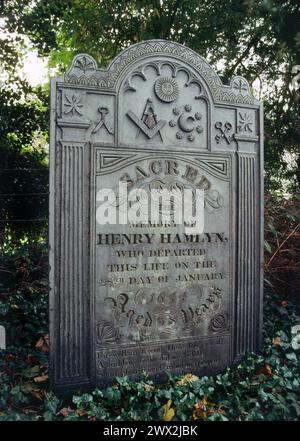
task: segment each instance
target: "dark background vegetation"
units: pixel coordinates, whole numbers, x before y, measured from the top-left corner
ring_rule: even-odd
[[[299,353],[291,347],[291,325],[300,323],[298,308],[300,301],[300,261],[299,257],[300,235],[300,110],[300,92],[292,88],[292,67],[300,64],[300,5],[298,0],[166,0],[162,1],[66,0],[5,0],[0,3],[0,16],[4,33],[0,35],[0,72],[3,78],[0,89],[0,323],[7,326],[9,347],[0,358],[0,419],[160,419],[300,419],[300,376]],[[48,134],[49,84],[33,88],[19,73],[27,45],[38,50],[39,56],[48,57],[50,66],[58,74],[66,69],[75,54],[85,52],[93,56],[101,67],[105,67],[123,49],[133,43],[153,38],[170,39],[190,47],[208,60],[226,84],[234,74],[240,74],[256,87],[256,96],[263,101],[265,112],[265,265],[266,301],[265,342],[261,355],[250,354],[240,366],[211,379],[186,377],[182,381],[171,377],[167,385],[154,386],[149,379],[139,383],[132,383],[127,379],[119,379],[114,388],[73,397],[73,402],[63,403],[48,391],[47,356],[47,319],[48,269],[47,256],[48,180]]]

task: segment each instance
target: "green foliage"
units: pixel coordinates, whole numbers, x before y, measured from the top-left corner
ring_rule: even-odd
[[[29,345],[36,341],[39,335],[47,332],[48,322],[48,251],[46,245],[42,242],[31,242],[8,247],[4,247],[0,254],[1,293],[0,314],[0,324],[9,323],[8,334],[8,341],[12,342],[16,345]]]
[[[299,252],[300,244],[300,198],[297,194],[288,198],[284,198],[267,195],[265,198],[265,280],[269,288],[275,293],[285,295],[286,292],[299,296],[300,282],[299,276],[300,272]]]
[[[291,327],[300,323],[300,307],[290,302],[283,307],[280,300],[267,295],[265,301],[264,345],[260,354],[247,353],[242,362],[231,368],[227,368],[219,375],[208,377],[199,377],[189,374],[179,377],[168,374],[168,381],[163,384],[155,384],[145,373],[139,382],[134,382],[128,376],[118,377],[113,385],[103,389],[96,389],[90,393],[78,393],[68,400],[61,400],[48,390],[47,371],[47,358],[45,352],[28,347],[24,348],[12,346],[1,352],[0,363],[0,420],[122,420],[169,420],[176,421],[199,420],[300,420],[300,351],[292,348],[292,338]]]
[[[21,48],[16,43],[9,41],[5,47],[11,58],[3,59],[2,65],[7,77],[0,89],[0,203],[0,238],[2,243],[8,235],[22,237],[25,233],[38,234],[46,224],[40,220],[48,217],[48,180],[47,153],[44,147],[47,140],[48,120],[48,97],[40,88],[34,89],[24,80],[19,77],[16,71],[10,63],[16,62],[14,67],[18,66]]]
[[[3,33],[0,38],[0,141],[0,239],[2,244],[10,236],[22,238],[28,234],[39,235],[47,224],[40,220],[48,217],[48,180],[47,153],[46,149],[49,113],[48,93],[40,88],[33,88],[20,74],[23,63],[23,59],[27,46],[23,35],[16,33],[12,35]],[[9,6],[12,2],[6,2],[0,4],[0,10]]]

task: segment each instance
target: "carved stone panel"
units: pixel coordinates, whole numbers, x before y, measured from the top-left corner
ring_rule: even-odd
[[[205,223],[207,227],[203,234],[189,235],[179,226],[123,226],[122,231],[118,225],[95,225],[95,262],[96,291],[95,306],[96,366],[99,385],[105,383],[107,379],[123,373],[134,375],[145,370],[152,372],[159,377],[163,371],[170,370],[179,373],[193,364],[200,365],[203,372],[217,371],[230,362],[230,337],[232,318],[232,269],[231,264],[232,242],[230,226],[231,222],[231,170],[230,157],[221,157],[207,156],[176,154],[157,151],[151,153],[127,149],[130,164],[121,166],[118,162],[110,167],[99,167],[96,173],[94,189],[109,188],[112,182],[118,183],[125,174],[132,179],[132,187],[145,189],[158,185],[166,187],[205,188]],[[210,343],[210,360],[204,360],[202,351],[194,352],[194,345],[207,345],[206,338]],[[107,157],[114,152],[96,147],[95,155]],[[220,168],[223,163],[224,174],[213,166],[214,160]],[[133,347],[136,354],[135,362],[129,355]]]
[[[160,60],[154,59],[138,67],[124,82],[121,87],[120,101],[122,112],[126,117],[121,121],[120,130],[120,145],[139,145],[143,141],[153,145],[168,146],[172,147],[185,145],[188,149],[197,146],[202,150],[208,150],[208,145],[210,110],[210,100],[205,83],[195,76],[192,70],[179,63],[161,58]]]
[[[207,62],[192,50],[172,42],[153,40],[135,45],[120,53],[106,71],[98,69],[95,60],[87,54],[78,54],[64,77],[52,79],[50,181],[50,335],[51,381],[56,391],[63,394],[78,388],[85,389],[112,383],[115,377],[125,374],[138,378],[145,370],[155,379],[163,380],[165,372],[209,374],[218,372],[242,357],[247,350],[257,350],[260,344],[262,279],[262,112],[260,104],[252,95],[247,81],[237,75],[225,86]],[[185,222],[149,222],[149,207],[142,197],[138,222],[102,222],[99,217],[99,208],[105,199],[118,219],[131,206],[121,194],[120,183],[126,183],[128,191],[137,191],[142,196],[152,191],[177,190],[181,195],[188,189],[194,196],[199,189],[203,192],[204,214],[204,229],[198,233],[191,233]],[[175,206],[175,201],[159,205],[160,215]]]

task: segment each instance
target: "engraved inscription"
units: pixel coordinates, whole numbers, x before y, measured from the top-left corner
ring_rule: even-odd
[[[98,384],[102,384],[101,380],[107,375],[117,376],[124,375],[139,375],[141,371],[145,370],[153,374],[161,376],[162,372],[169,370],[175,373],[190,372],[195,372],[195,366],[205,374],[211,372],[219,371],[229,360],[229,356],[228,345],[229,341],[228,337],[222,335],[204,340],[194,340],[187,342],[178,341],[170,343],[160,343],[139,347],[127,347],[121,350],[104,348],[99,349],[96,353],[96,369],[99,376]]]
[[[174,160],[159,160],[150,161],[146,167],[139,165],[134,167],[134,174],[124,173],[120,179],[127,183],[129,189],[136,188],[141,188],[149,190],[155,189],[160,190],[165,188],[169,190],[177,189],[181,191],[186,188],[195,189],[204,189],[204,205],[210,209],[219,209],[223,204],[223,198],[221,194],[217,189],[213,188],[211,181],[195,167],[188,165],[183,166]],[[123,203],[119,200],[119,204]]]
[[[121,292],[111,297],[104,298],[102,309],[111,320],[97,322],[97,342],[100,346],[107,343],[115,343],[153,341],[173,337],[181,334],[185,336],[208,333],[209,329],[205,318],[210,317],[219,310],[222,297],[221,288],[196,285],[181,289],[171,286],[155,291],[150,288],[143,288],[125,293]],[[135,277],[131,276],[130,281],[136,285],[138,281]],[[216,332],[217,324],[211,329]],[[148,270],[152,271],[151,264]],[[153,269],[159,266],[153,265]],[[130,265],[133,270],[134,265]]]
[[[173,341],[212,336],[219,332],[211,324],[214,316],[223,313],[230,317],[230,297],[228,282],[229,273],[228,256],[230,244],[227,231],[221,231],[222,222],[220,217],[219,230],[190,235],[180,231],[175,224],[169,223],[169,229],[157,224],[148,226],[150,232],[145,232],[143,224],[137,224],[120,232],[119,226],[113,232],[103,226],[96,236],[97,249],[99,257],[98,280],[105,280],[97,290],[97,316],[96,331],[98,348],[119,346],[120,350],[128,345],[137,345],[156,342]],[[212,189],[215,184],[210,181],[197,166],[186,164],[182,161],[161,158],[132,164],[128,167],[122,167],[116,174],[120,180],[126,181],[129,188],[158,189],[171,188],[205,188],[206,207],[222,209],[224,201],[217,188]],[[229,333],[229,327],[218,333]],[[122,201],[118,200],[118,208],[122,207]],[[211,216],[209,209],[206,216]],[[102,258],[109,255],[109,260]],[[105,174],[102,179],[108,179]],[[162,213],[165,206],[161,206]],[[105,181],[101,180],[103,186]]]

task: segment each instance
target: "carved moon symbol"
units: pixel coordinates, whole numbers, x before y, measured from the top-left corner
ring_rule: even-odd
[[[192,132],[194,129],[194,124],[190,124],[193,123],[195,120],[196,119],[192,116],[191,115],[187,116],[183,113],[179,118],[178,120],[178,124],[181,130],[185,132]]]

